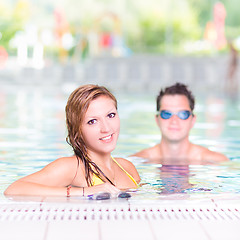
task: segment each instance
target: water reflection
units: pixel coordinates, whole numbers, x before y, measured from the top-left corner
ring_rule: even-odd
[[[179,194],[188,194],[210,193],[214,194],[219,193],[240,193],[240,173],[239,175],[240,164],[238,161],[234,162],[227,162],[219,164],[212,162],[204,162],[191,159],[144,159],[138,168],[142,177],[142,190],[147,192],[151,191],[161,195],[166,195],[175,193]],[[140,159],[134,158],[134,162],[136,162]]]
[[[162,181],[162,188],[163,186],[161,193],[168,193],[166,194],[173,193],[184,193],[186,189],[192,188],[194,184],[189,183],[189,176],[190,172],[189,170],[189,166],[185,165],[162,165],[159,170],[160,170],[160,177]]]

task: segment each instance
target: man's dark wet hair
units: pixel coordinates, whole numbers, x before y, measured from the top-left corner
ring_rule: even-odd
[[[194,109],[195,103],[195,99],[192,93],[187,87],[187,86],[181,83],[175,83],[174,85],[164,88],[166,89],[161,89],[159,94],[157,97],[156,101],[157,107],[157,111],[159,111],[160,110],[161,100],[163,96],[168,95],[182,95],[186,96],[189,102],[190,108],[192,112]]]

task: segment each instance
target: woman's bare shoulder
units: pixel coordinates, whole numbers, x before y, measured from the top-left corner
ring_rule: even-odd
[[[42,169],[38,172],[46,175],[46,174],[49,175],[50,174],[57,177],[62,175],[71,177],[74,172],[76,171],[78,164],[77,158],[75,156],[72,156],[68,157],[62,157],[55,160],[47,165]],[[81,166],[80,167],[81,169]]]
[[[77,164],[77,160],[76,156],[70,156],[68,157],[63,157],[59,158],[48,164],[45,168],[52,167],[64,167],[68,166],[68,168],[75,167]]]
[[[132,166],[134,166],[132,162],[124,158],[115,158],[115,159],[117,162],[118,163],[123,167]]]
[[[121,165],[123,169],[133,176],[136,181],[139,182],[140,182],[140,177],[136,168],[134,164],[130,161],[126,159],[122,158],[116,158],[115,160]]]
[[[16,181],[21,182],[28,182],[40,184],[48,186],[67,186],[71,180],[72,180],[77,167],[77,162],[76,157],[63,157],[57,159],[50,163],[40,170],[29,175],[26,176]]]

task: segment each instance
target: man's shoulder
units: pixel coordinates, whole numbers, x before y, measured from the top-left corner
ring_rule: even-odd
[[[201,155],[201,159],[204,161],[217,162],[222,162],[230,160],[223,154],[222,153],[213,151],[205,147],[198,145],[194,145],[194,148],[196,152]]]
[[[160,155],[159,149],[158,145],[155,145],[155,146],[144,149],[138,152],[131,155],[132,156],[144,158],[148,159],[153,158],[156,156],[159,157]]]

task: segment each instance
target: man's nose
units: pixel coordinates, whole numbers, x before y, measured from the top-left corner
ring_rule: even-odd
[[[177,115],[173,114],[171,118],[170,117],[171,121],[172,122],[177,122],[179,119]]]

